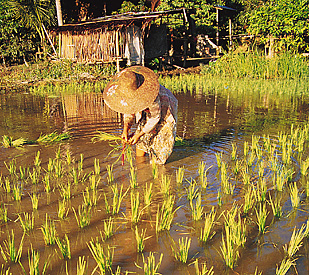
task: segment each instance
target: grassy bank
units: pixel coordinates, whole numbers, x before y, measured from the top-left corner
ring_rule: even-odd
[[[266,92],[271,94],[273,92],[282,94],[307,93],[307,80],[309,75],[308,62],[305,58],[299,55],[285,54],[278,55],[271,59],[255,53],[236,53],[234,52],[226,55],[217,60],[205,65],[201,65],[199,69],[199,73],[192,73],[192,69],[185,70],[181,73],[178,71],[170,71],[166,77],[166,73],[160,74],[160,83],[174,92],[183,92],[216,91],[224,89],[235,90],[238,94],[241,90],[247,92],[249,86],[254,93]],[[42,94],[57,94],[65,92],[75,93],[82,92],[100,92],[109,80],[116,72],[115,66],[99,64],[93,65],[79,64],[68,61],[56,61],[54,62],[43,62],[27,66],[5,67],[0,67],[0,89],[7,91],[23,88],[29,88],[30,92]]]

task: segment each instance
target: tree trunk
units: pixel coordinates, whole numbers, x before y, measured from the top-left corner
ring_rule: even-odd
[[[62,15],[61,4],[61,0],[55,0],[56,4],[57,18],[58,22],[58,26],[62,26],[63,24]]]

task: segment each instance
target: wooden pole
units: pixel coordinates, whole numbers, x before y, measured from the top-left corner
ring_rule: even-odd
[[[116,30],[116,46],[115,44],[116,48],[116,60],[117,72],[121,71],[120,70],[119,61],[119,32],[120,31]]]
[[[232,46],[232,21],[230,17],[229,19],[229,43],[230,49]]]

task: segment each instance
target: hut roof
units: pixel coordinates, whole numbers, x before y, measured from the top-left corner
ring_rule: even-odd
[[[132,12],[121,14],[113,15],[102,17],[97,18],[87,21],[69,24],[65,24],[62,26],[54,27],[49,31],[55,32],[59,32],[80,29],[94,29],[104,25],[109,26],[114,25],[112,26],[123,25],[129,25],[133,22],[148,22],[161,17],[166,16],[170,14],[184,13],[184,14],[188,13],[189,14],[193,12],[193,10],[182,8],[184,9],[180,9],[165,11],[143,12]]]

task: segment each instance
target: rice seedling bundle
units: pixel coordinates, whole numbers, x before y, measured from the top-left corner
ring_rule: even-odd
[[[191,244],[191,238],[185,237],[187,238],[183,238],[183,237],[178,241],[178,245],[176,248],[172,247],[173,252],[175,259],[183,263],[187,263],[189,251]]]
[[[108,156],[113,153],[119,151],[117,152],[121,151],[119,156],[115,162],[117,162],[121,157],[122,163],[123,165],[126,158],[130,164],[131,162],[132,164],[132,147],[130,143],[129,142],[125,142],[120,136],[118,136],[104,132],[99,131],[97,135],[96,136],[92,138],[92,142],[104,141],[108,141],[110,146],[113,148],[109,153]]]

